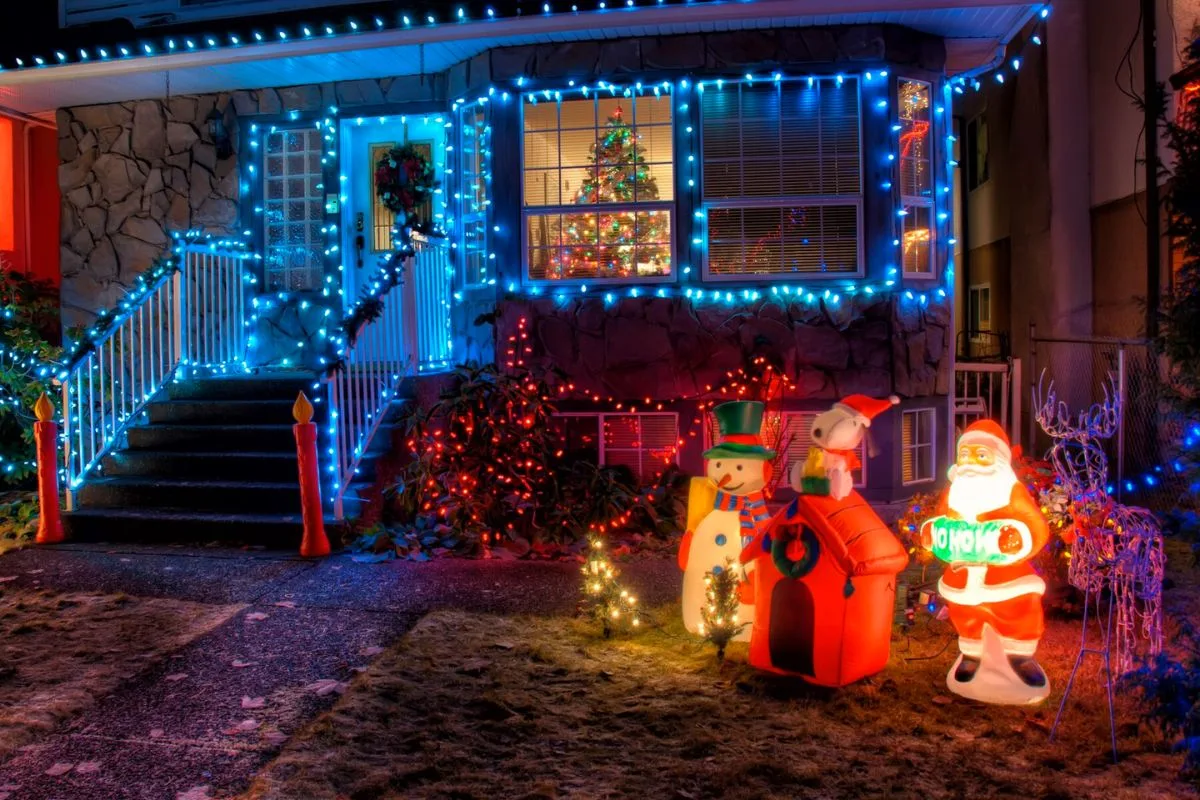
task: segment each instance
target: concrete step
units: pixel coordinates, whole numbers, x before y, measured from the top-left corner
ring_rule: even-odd
[[[256,425],[180,425],[162,424],[129,428],[127,432],[128,449],[185,452],[227,452],[243,450],[259,452],[295,453],[295,439],[291,424]]]
[[[312,400],[324,395],[324,385],[319,385],[318,377],[309,373],[269,373],[260,375],[226,376],[185,380],[168,384],[167,395],[170,400],[279,400],[294,401],[301,390]]]
[[[288,482],[235,482],[219,480],[168,480],[159,478],[112,477],[89,480],[77,491],[80,508],[162,509],[232,514],[299,514],[301,509],[298,477]]]
[[[303,535],[303,523],[300,514],[235,514],[182,511],[109,508],[78,509],[64,515],[64,527],[70,542],[134,542],[188,544],[205,544],[215,542],[234,545],[256,545],[284,549],[298,549]],[[341,544],[338,538],[338,525],[331,519],[326,519],[325,529],[332,545],[337,549]]]
[[[227,481],[251,481],[284,482],[298,480],[298,465],[294,448],[289,452],[264,452],[242,451],[216,452],[180,452],[145,450],[124,450],[111,453],[102,461],[101,472],[102,477],[130,477],[201,480],[217,476]]]
[[[293,422],[293,400],[187,400],[152,402],[145,407],[149,424],[227,425],[232,424],[280,424]],[[322,403],[314,407],[314,421],[319,424],[327,418],[326,404]]]

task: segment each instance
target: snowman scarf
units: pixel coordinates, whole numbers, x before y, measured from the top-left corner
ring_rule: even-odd
[[[766,524],[770,518],[762,492],[753,492],[748,495],[734,495],[718,489],[714,502],[713,510],[734,511],[738,512],[744,540]]]

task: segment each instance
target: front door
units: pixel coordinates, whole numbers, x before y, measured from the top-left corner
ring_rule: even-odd
[[[369,280],[379,269],[392,251],[394,215],[377,197],[375,177],[376,167],[391,149],[410,142],[433,163],[438,177],[443,176],[444,138],[443,118],[436,115],[394,115],[342,120],[341,136],[343,212],[342,227],[342,286],[345,307],[354,305]],[[423,219],[440,219],[440,210],[431,205],[420,210]]]

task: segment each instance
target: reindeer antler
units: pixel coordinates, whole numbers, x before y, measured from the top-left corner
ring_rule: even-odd
[[[1118,430],[1120,419],[1120,399],[1115,379],[1110,373],[1107,381],[1103,384],[1104,400],[1099,403],[1094,403],[1075,417],[1065,402],[1057,400],[1052,379],[1043,401],[1042,389],[1046,371],[1044,369],[1039,377],[1038,387],[1033,391],[1033,405],[1036,409],[1035,416],[1043,430],[1054,439],[1072,439],[1081,440],[1110,437]]]

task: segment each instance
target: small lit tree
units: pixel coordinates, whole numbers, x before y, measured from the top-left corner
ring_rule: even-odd
[[[740,580],[738,571],[732,561],[728,559],[723,569],[715,569],[705,575],[706,602],[701,611],[702,616],[700,632],[706,641],[716,646],[718,661],[723,661],[727,645],[744,629],[745,623],[738,622]]]
[[[601,624],[605,638],[610,638],[613,632],[621,629],[638,628],[641,624],[636,598],[623,588],[618,580],[619,572],[610,562],[600,538],[592,536],[586,560],[582,569],[583,579],[583,609]]]

